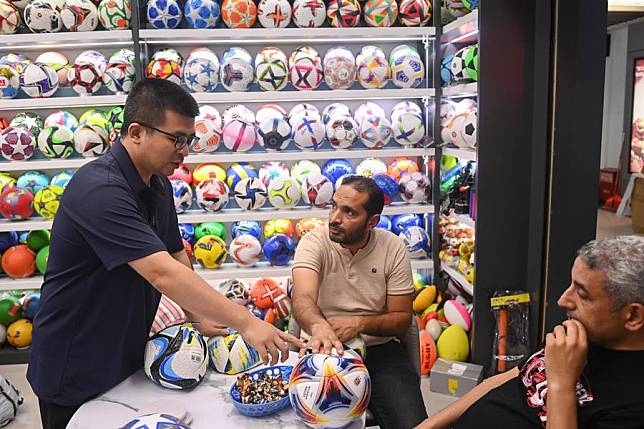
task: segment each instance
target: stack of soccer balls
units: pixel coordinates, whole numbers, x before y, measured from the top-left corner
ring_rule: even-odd
[[[32,216],[34,209],[38,215],[48,219],[53,219],[58,209],[61,196],[64,191],[64,187],[71,177],[71,172],[62,172],[53,177],[51,181],[41,172],[27,172],[17,180],[6,173],[0,173],[0,213],[6,218],[12,221],[24,220]]]
[[[18,290],[12,290],[0,293],[0,351],[3,347],[5,342],[16,349],[20,350],[24,350],[29,348],[32,342],[32,321],[39,307],[40,291]]]
[[[444,100],[441,104],[441,137],[444,143],[449,143],[461,148],[475,148],[477,144],[478,105],[474,99],[464,99],[457,103],[449,100]]]
[[[455,53],[449,55],[442,59],[440,73],[443,84],[458,83],[465,83],[474,81],[478,81],[478,70],[479,66],[478,45],[470,45],[459,50]]]
[[[0,254],[2,254],[2,275],[5,275],[13,279],[26,278],[31,276],[37,272],[42,274],[46,271],[49,253],[49,248],[50,232],[47,230],[32,230],[34,231],[24,232],[19,234],[14,231],[0,233]]]

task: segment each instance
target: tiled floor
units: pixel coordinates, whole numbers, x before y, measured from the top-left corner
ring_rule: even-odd
[[[11,429],[41,429],[37,401],[25,377],[26,365],[6,365],[0,367],[0,374],[9,379],[23,394],[25,401],[19,412],[17,417],[8,427]],[[631,222],[630,218],[621,218],[610,212],[599,210],[598,217],[597,238],[628,234],[633,234]],[[429,378],[423,378],[421,386],[425,402],[429,415],[432,415],[446,406],[454,400],[452,397],[429,392]]]

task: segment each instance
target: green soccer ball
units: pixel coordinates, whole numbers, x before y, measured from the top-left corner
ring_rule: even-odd
[[[55,125],[53,126],[45,127],[40,133],[37,140],[39,149],[46,157],[61,159],[67,158],[74,153],[74,134],[67,126]]]
[[[213,235],[225,240],[227,235],[225,226],[219,222],[206,222],[197,226],[195,230],[195,239],[198,240],[206,235]]]
[[[478,82],[478,65],[479,61],[478,52],[478,45],[472,45],[474,46],[467,47],[464,52],[463,55],[464,75],[466,79],[471,79]]]

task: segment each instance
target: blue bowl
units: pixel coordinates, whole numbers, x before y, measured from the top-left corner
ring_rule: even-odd
[[[237,381],[230,387],[230,394],[233,400],[235,406],[241,414],[252,417],[258,417],[267,416],[276,413],[290,405],[290,399],[288,395],[278,400],[262,404],[243,404],[241,401],[241,395],[236,389]],[[249,376],[257,382],[262,374],[267,373],[274,376],[282,375],[284,381],[288,382],[293,368],[292,366],[271,366],[273,367],[263,368],[249,373]]]

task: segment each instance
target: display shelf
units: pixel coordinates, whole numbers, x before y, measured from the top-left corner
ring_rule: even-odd
[[[264,221],[281,218],[290,219],[296,219],[312,217],[327,217],[329,208],[320,208],[298,207],[291,209],[276,209],[271,206],[257,210],[251,211],[244,211],[240,209],[227,209],[214,213],[209,213],[202,211],[193,211],[178,215],[178,222],[183,223],[199,224],[203,222],[216,221],[227,223],[244,220]],[[0,220],[0,232],[17,231],[25,231],[45,229],[50,229],[53,221],[40,218],[36,220],[12,221]],[[424,204],[409,204],[398,202],[385,207],[382,214],[395,215],[408,213],[423,214],[434,213],[434,205]]]
[[[144,29],[139,32],[141,41],[151,45],[165,44],[180,45],[194,45],[201,44],[207,45],[264,44],[295,43],[358,42],[421,41],[425,38],[430,38],[436,35],[435,27],[391,27],[385,28],[367,27],[341,28],[327,28],[285,28],[275,29],[261,28],[239,29],[178,29],[166,30]]]
[[[0,171],[4,172],[11,171],[50,170],[72,170],[77,169],[86,164],[98,158],[76,158],[74,159],[43,159],[23,161],[8,161],[0,162]]]
[[[234,278],[284,277],[291,275],[291,265],[285,266],[272,266],[265,262],[261,262],[253,267],[240,267],[232,263],[224,263],[220,269],[206,269],[198,265],[194,265],[195,272],[208,281],[220,280]],[[39,275],[24,279],[13,279],[6,277],[0,279],[0,291],[20,290],[31,289],[40,289],[43,281],[43,276]],[[433,262],[429,259],[411,259],[411,268],[415,270],[421,269],[425,269],[429,270],[433,269]]]
[[[0,365],[20,364],[24,364],[28,362],[29,353],[29,349],[19,350],[9,345],[5,344],[4,346],[0,348]]]
[[[471,12],[443,26],[443,34],[441,40],[442,44],[451,43],[468,43],[470,42],[474,43],[478,38],[478,8]]]
[[[442,93],[443,97],[448,98],[473,97],[478,97],[478,82],[470,82],[472,83],[458,84],[452,85],[442,88]]]
[[[471,296],[473,296],[474,290],[474,286],[466,279],[464,275],[457,270],[450,267],[446,265],[441,264],[441,269],[446,272],[449,276],[461,286],[464,290],[467,293]]]
[[[255,92],[230,92],[196,93],[191,94],[199,104],[221,104],[254,103],[303,102],[349,100],[407,99],[420,99],[433,97],[435,93],[434,88],[403,88],[405,89],[333,90],[289,91]]]
[[[477,161],[477,154],[476,149],[471,149],[453,148],[443,148],[443,155],[456,157],[462,160],[466,160]]]
[[[89,96],[53,97],[47,98],[28,98],[6,99],[0,99],[0,111],[5,110],[49,109],[54,109],[73,108],[77,107],[81,108],[105,106],[125,105],[126,95],[91,95]]]
[[[112,31],[99,31],[83,32],[33,33],[4,35],[0,35],[0,52],[5,51],[40,50],[59,49],[65,47],[76,47],[80,48],[85,47],[90,48],[111,47],[115,48],[119,47],[132,46],[133,42],[132,30],[114,30]]]
[[[354,159],[374,157],[382,158],[407,156],[408,157],[431,156],[435,153],[433,148],[408,148],[402,147],[395,149],[367,149],[337,150],[299,151],[263,152],[229,153],[221,153],[217,152],[208,154],[196,154],[190,155],[184,159],[184,164],[196,164],[208,162],[228,163],[239,162],[261,162],[269,160],[274,161],[296,161],[304,159],[311,160],[322,160],[339,158],[348,159]]]

